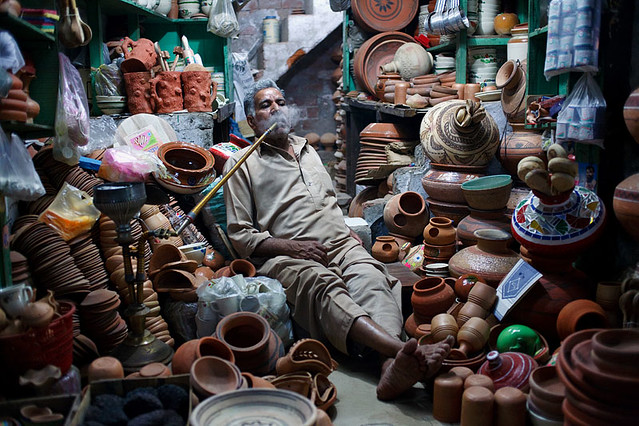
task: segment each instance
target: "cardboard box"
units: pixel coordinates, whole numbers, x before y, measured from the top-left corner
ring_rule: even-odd
[[[70,425],[80,404],[81,398],[81,394],[73,394],[69,395],[55,395],[51,396],[11,400],[0,402],[0,418],[10,417],[15,419],[24,425],[32,425],[20,416],[20,409],[27,405],[35,405],[39,407],[49,407],[55,413],[59,413],[65,415],[64,426]]]
[[[75,426],[83,424],[87,410],[95,396],[105,394],[114,394],[122,397],[132,390],[137,388],[146,387],[158,387],[165,384],[173,384],[179,386],[188,391],[190,397],[188,415],[190,418],[192,408],[193,394],[190,384],[190,375],[187,374],[164,377],[154,378],[119,379],[113,380],[103,380],[92,383],[88,386],[75,415],[68,426]]]

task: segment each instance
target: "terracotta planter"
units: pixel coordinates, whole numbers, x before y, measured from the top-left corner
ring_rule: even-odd
[[[426,277],[416,282],[413,286],[413,292],[411,296],[411,303],[418,323],[429,322],[431,318],[440,313],[444,313],[454,303],[454,291],[446,284],[442,278],[438,277]]]
[[[492,229],[504,231],[510,234],[511,224],[511,215],[508,215],[506,209],[491,211],[483,211],[470,208],[470,214],[462,219],[457,226],[457,237],[464,247],[466,247],[477,244],[477,239],[473,233],[479,229]],[[512,243],[512,236],[508,243]]]
[[[217,83],[211,81],[211,75],[209,71],[182,71],[181,77],[184,93],[184,108],[191,112],[208,112],[212,111],[212,98],[215,98],[217,90]]]
[[[399,246],[395,240],[392,236],[378,236],[375,242],[372,247],[372,256],[381,262],[388,263],[397,261],[398,256],[399,252]]]
[[[625,230],[637,241],[639,241],[639,172],[625,179],[617,185],[614,192],[613,205],[613,209],[617,219]]]
[[[193,339],[184,343],[176,350],[171,362],[172,370],[173,374],[188,374],[194,361],[199,357],[196,354],[197,347],[199,344],[199,339]]]
[[[181,84],[181,72],[164,71],[159,73],[153,78],[150,81],[151,104],[155,113],[170,113],[184,109],[183,102],[183,94]]]
[[[235,390],[241,387],[242,381],[241,373],[237,366],[226,360],[212,356],[206,356],[196,360],[193,364],[190,371],[190,383],[197,395],[203,398]]]
[[[456,231],[450,219],[445,217],[434,217],[430,219],[429,224],[425,227],[423,232],[424,242],[432,245],[441,246],[448,245],[454,243],[456,239]]]
[[[510,352],[500,353],[496,351],[491,351],[487,356],[487,360],[480,368],[478,373],[485,375],[493,379],[496,390],[507,386],[518,388],[524,392],[528,392],[529,386],[528,382],[531,372],[538,367],[537,362],[530,356],[522,353],[514,352]]]
[[[463,274],[470,273],[479,275],[485,278],[487,284],[496,287],[504,276],[510,271],[520,258],[518,254],[508,248],[508,244],[510,237],[508,233],[498,230],[486,229],[476,230],[474,235],[478,240],[477,245],[465,248],[456,253],[449,261],[449,269],[451,277],[458,277]]]
[[[431,163],[431,167],[424,175],[421,180],[422,186],[430,198],[441,201],[450,203],[465,204],[466,202],[461,189],[461,185],[465,182],[483,176],[483,172],[484,168],[470,167]]]
[[[518,179],[517,174],[517,166],[520,160],[528,156],[535,156],[547,162],[546,152],[542,148],[541,133],[533,129],[526,129],[524,124],[510,123],[513,129],[513,133],[508,133],[501,143],[498,152],[498,159],[502,165],[514,179]]]
[[[423,198],[419,193],[411,191],[406,191],[391,198],[386,205],[384,209],[384,221],[389,231],[398,234],[413,237],[420,235],[423,231],[429,219],[429,211]]]
[[[565,305],[559,313],[557,320],[557,332],[561,340],[564,339],[574,332],[586,329],[597,328],[604,328],[608,326],[608,321],[603,308],[593,301],[585,299],[579,299],[571,302]]]
[[[129,111],[132,114],[144,113],[153,114],[153,108],[151,104],[151,97],[150,88],[151,72],[146,71],[142,72],[123,73],[127,95],[127,103]]]
[[[284,355],[284,347],[279,337],[271,329],[267,321],[259,315],[251,312],[238,312],[225,316],[218,324],[216,330],[216,337],[230,347],[234,354],[237,366],[243,371],[247,371],[255,375],[262,376],[274,372],[277,360]]]

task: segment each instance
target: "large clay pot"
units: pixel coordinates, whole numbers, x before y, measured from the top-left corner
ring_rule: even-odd
[[[398,256],[399,252],[399,246],[393,236],[378,236],[375,243],[373,245],[371,251],[373,257],[381,262],[388,263],[397,261]]]
[[[604,205],[595,193],[581,186],[575,186],[574,191],[564,194],[564,200],[560,198],[553,199],[534,192],[530,194],[519,203],[512,217],[511,224],[513,236],[521,245],[525,247],[532,257],[536,256],[573,258],[594,243],[603,230],[606,210]]]
[[[235,355],[236,365],[243,371],[247,371],[255,375],[261,376],[274,373],[277,360],[284,355],[284,348],[281,340],[278,336],[270,327],[266,319],[257,314],[250,312],[238,312],[223,317],[218,324],[215,333],[216,337],[228,345]]]
[[[511,270],[520,258],[518,254],[508,248],[508,244],[511,237],[510,234],[500,230],[492,229],[481,229],[476,231],[474,235],[477,239],[477,245],[471,246],[463,249],[456,253],[449,261],[449,269],[451,277],[458,277],[463,274],[470,273],[476,274],[485,278],[487,284],[496,287],[504,276]]]
[[[132,114],[145,113],[153,114],[153,109],[151,103],[150,85],[151,73],[147,71],[139,72],[123,73],[127,95],[127,101],[129,112]]]
[[[586,329],[603,328],[608,327],[608,321],[605,312],[601,306],[592,300],[584,299],[578,299],[566,304],[559,313],[557,320],[557,332],[560,339],[564,339],[574,332]]]
[[[432,162],[438,163],[477,166],[487,166],[493,157],[499,145],[499,132],[496,122],[479,103],[472,101],[451,100],[438,104],[426,113],[421,123],[420,130],[420,139],[427,155]]]
[[[387,227],[390,232],[411,237],[415,237],[421,234],[429,219],[429,212],[425,201],[419,193],[411,191],[407,191],[396,195],[389,200],[384,209],[384,220]]]
[[[613,208],[616,217],[623,227],[635,240],[639,241],[639,172],[625,179],[616,186],[613,201]]]
[[[155,113],[169,113],[183,109],[183,98],[181,84],[180,72],[163,71],[157,74],[158,75],[150,80],[151,103]]]
[[[193,143],[181,142],[170,142],[160,145],[157,151],[157,155],[167,169],[167,171],[178,179],[182,185],[193,186],[199,185],[211,178],[215,174],[214,167],[214,158],[210,152]]]
[[[193,339],[184,343],[176,350],[171,362],[171,367],[173,374],[188,374],[194,361],[199,357],[196,354],[197,348],[199,344],[199,339]]]
[[[511,217],[507,214],[506,209],[491,211],[478,210],[470,208],[470,214],[462,219],[457,226],[457,237],[459,242],[466,247],[477,244],[477,239],[473,233],[479,229],[495,229],[510,233],[510,226]]]
[[[424,175],[421,180],[422,186],[430,198],[448,203],[467,204],[460,187],[463,183],[478,177],[484,176],[483,172],[484,168],[478,167],[468,167],[443,164],[431,163],[431,167]]]
[[[456,231],[450,219],[445,217],[432,217],[429,222],[429,223],[424,229],[423,233],[424,241],[430,244],[439,246],[448,245],[455,242],[456,238]]]
[[[211,81],[211,75],[209,71],[183,71],[181,75],[184,93],[184,108],[191,112],[208,112],[212,111],[212,98],[215,98],[217,90],[217,83]]]
[[[453,304],[455,296],[454,291],[451,287],[447,285],[441,277],[427,277],[419,280],[413,286],[413,292],[411,296],[411,302],[416,320],[420,324],[428,321],[437,314],[444,313]]]
[[[542,147],[542,142],[541,133],[533,129],[526,129],[524,124],[510,123],[514,131],[506,135],[500,145],[498,153],[498,159],[502,165],[514,179],[518,179],[517,174],[517,166],[520,160],[528,156],[534,156],[539,158],[546,162],[546,154]]]
[[[134,41],[128,37],[125,37],[122,43],[122,49],[124,53],[125,60],[121,63],[121,70],[123,73],[132,72],[137,72],[150,71],[157,61],[157,54],[152,41],[145,38],[141,38],[137,41]]]
[[[528,382],[530,375],[534,369],[538,367],[537,362],[529,355],[517,352],[510,352],[500,353],[496,351],[490,351],[487,356],[487,360],[480,368],[478,373],[488,376],[493,379],[495,390],[508,386],[518,388],[524,392],[528,392],[529,386]]]
[[[432,54],[428,52],[420,45],[416,43],[405,43],[398,48],[395,54],[392,62],[385,64],[380,67],[380,74],[385,73],[391,73],[398,72],[403,80],[409,80],[415,77],[428,74],[433,64],[433,59]]]

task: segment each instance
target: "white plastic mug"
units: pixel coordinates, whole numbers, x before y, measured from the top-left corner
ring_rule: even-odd
[[[0,304],[7,315],[13,318],[16,318],[20,316],[27,305],[31,300],[33,296],[33,290],[31,287],[24,284],[20,284],[5,288],[0,290]]]
[[[239,311],[240,303],[240,298],[237,294],[232,296],[224,297],[215,299],[211,303],[212,309],[220,314],[220,315],[225,316]]]

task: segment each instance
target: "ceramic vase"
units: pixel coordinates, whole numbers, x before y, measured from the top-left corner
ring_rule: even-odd
[[[411,191],[407,191],[394,196],[389,200],[384,209],[384,221],[389,231],[393,233],[411,237],[415,237],[421,234],[429,219],[429,211],[423,198],[419,193]]]
[[[537,362],[529,355],[517,352],[510,352],[500,353],[496,351],[490,351],[487,356],[487,361],[479,368],[478,373],[485,375],[493,379],[494,385],[496,390],[507,386],[517,388],[524,392],[528,392],[529,388],[529,377],[533,370],[538,367]]]
[[[130,114],[146,113],[149,114],[153,113],[153,108],[151,104],[150,82],[151,78],[151,73],[146,71],[144,72],[123,73],[127,95],[127,103]]]
[[[433,245],[442,246],[454,243],[456,239],[456,231],[451,220],[445,217],[434,217],[430,219],[429,224],[425,227],[423,232],[424,242]]]
[[[421,123],[420,130],[420,139],[427,155],[432,162],[438,163],[485,167],[490,162],[499,146],[499,131],[494,120],[478,102],[455,100],[438,104],[426,113]]]
[[[183,97],[181,83],[181,72],[164,71],[157,74],[158,75],[150,80],[151,103],[155,113],[169,113],[183,109]]]
[[[470,214],[462,219],[457,226],[457,237],[459,242],[465,247],[477,244],[477,239],[474,234],[475,231],[481,229],[492,229],[499,230],[510,233],[510,225],[511,218],[506,209],[498,210],[492,210],[488,211],[469,208]],[[510,241],[513,241],[512,236]]]
[[[616,186],[613,199],[613,209],[617,219],[625,230],[637,241],[639,241],[639,172],[625,179]]]
[[[511,235],[501,230],[487,229],[476,230],[474,234],[477,239],[477,245],[465,248],[456,253],[449,261],[449,269],[451,277],[458,277],[464,274],[469,273],[480,275],[485,279],[487,284],[496,287],[504,276],[511,270],[520,258],[518,254],[508,248],[508,243]]]
[[[582,299],[578,299],[566,304],[559,313],[557,319],[557,332],[560,339],[564,339],[574,332],[586,329],[603,328],[608,327],[608,321],[605,312],[601,306],[592,300]]]
[[[573,191],[554,197],[548,197],[533,191],[518,204],[512,217],[511,226],[514,238],[529,252],[531,257],[539,256],[572,259],[595,242],[602,232],[606,213],[605,206],[594,192],[580,186],[575,186]]]
[[[449,203],[467,204],[460,187],[463,183],[484,175],[482,172],[485,168],[469,167],[431,163],[431,167],[424,175],[421,180],[422,185],[429,198]]]
[[[191,112],[208,112],[212,111],[212,100],[216,95],[217,83],[211,81],[211,75],[209,71],[182,71],[181,77],[184,93],[184,108]]]
[[[442,278],[438,277],[427,277],[419,280],[413,286],[413,292],[411,296],[411,302],[414,314],[418,323],[430,322],[431,318],[440,313],[444,313],[454,302],[454,290],[446,284]]]
[[[420,45],[416,43],[403,43],[396,51],[392,62],[385,64],[380,67],[380,74],[387,73],[399,73],[402,79],[406,80],[423,75],[428,74],[433,64],[433,59],[432,54],[428,52]]]
[[[398,257],[399,251],[399,247],[395,239],[391,236],[378,236],[375,242],[372,247],[372,253],[373,257],[381,262],[387,263],[396,262]]]
[[[546,162],[546,154],[542,147],[542,140],[541,133],[533,129],[526,129],[524,124],[511,123],[514,132],[506,134],[500,145],[498,153],[498,159],[502,165],[514,179],[519,179],[517,176],[517,166],[520,160],[528,156],[534,156],[539,158]]]

